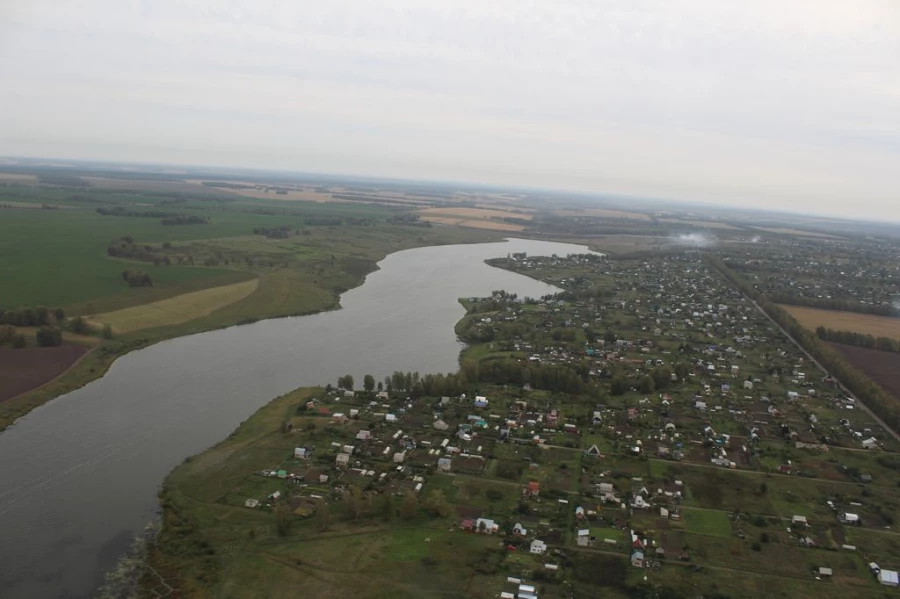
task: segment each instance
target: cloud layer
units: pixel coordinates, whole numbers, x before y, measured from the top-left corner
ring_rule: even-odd
[[[900,5],[892,0],[852,2],[760,0],[732,4],[715,0],[660,1],[392,0],[333,0],[323,2],[89,0],[75,3],[32,0],[0,8],[0,153],[254,167],[492,183],[606,193],[629,194],[900,219]]]

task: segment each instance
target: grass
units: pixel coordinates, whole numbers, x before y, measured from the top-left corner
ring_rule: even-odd
[[[90,321],[95,324],[109,324],[116,333],[130,332],[143,329],[177,324],[207,315],[214,311],[246,298],[257,290],[259,282],[256,278],[246,281],[179,295],[175,297],[94,316]]]
[[[787,311],[802,325],[808,329],[814,331],[820,326],[840,331],[848,331],[880,337],[888,337],[900,340],[900,319],[885,316],[820,309],[783,304],[779,306]]]
[[[685,508],[684,511],[684,518],[688,529],[691,533],[716,536],[726,538],[732,536],[731,522],[726,512],[716,510],[696,509]]]

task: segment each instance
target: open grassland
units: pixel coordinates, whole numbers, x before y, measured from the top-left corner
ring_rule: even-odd
[[[900,318],[858,313],[837,311],[781,304],[780,307],[786,310],[802,325],[813,332],[820,326],[838,331],[849,331],[877,337],[887,337],[900,340]]]
[[[627,219],[647,221],[652,220],[649,214],[641,212],[637,212],[614,209],[600,208],[589,208],[585,209],[565,209],[555,210],[553,213],[559,216],[576,217],[581,216],[585,217]]]
[[[258,278],[246,281],[197,291],[158,301],[95,316],[90,320],[95,324],[109,324],[116,333],[130,332],[142,329],[177,324],[203,316],[245,298],[256,290],[259,283]]]

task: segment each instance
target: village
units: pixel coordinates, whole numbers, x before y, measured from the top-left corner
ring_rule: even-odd
[[[349,376],[303,399],[285,420],[277,444],[268,450],[269,466],[252,473],[221,500],[225,504],[257,510],[287,510],[305,526],[322,526],[349,513],[357,518],[378,500],[400,508],[400,520],[427,517],[454,535],[477,535],[500,556],[491,576],[494,596],[524,598],[567,596],[590,584],[624,588],[666,584],[683,591],[735,584],[726,595],[751,596],[758,587],[748,572],[780,577],[813,593],[811,585],[873,592],[898,586],[900,535],[893,530],[900,465],[899,444],[813,364],[734,287],[706,267],[699,253],[645,259],[610,260],[594,255],[559,257],[510,256],[490,263],[557,285],[563,292],[547,298],[518,298],[499,291],[489,298],[465,298],[467,314],[456,330],[468,345],[455,378],[396,373],[381,382],[367,376],[362,390]],[[598,579],[597,564],[608,574]]]

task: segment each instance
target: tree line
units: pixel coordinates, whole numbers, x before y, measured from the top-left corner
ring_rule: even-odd
[[[164,218],[178,216],[178,213],[169,212],[157,210],[128,210],[120,205],[113,207],[99,207],[95,209],[97,213],[102,215],[143,218]]]
[[[821,326],[816,329],[816,335],[820,340],[889,352],[900,353],[900,341],[885,336],[875,337],[872,335],[849,331],[835,330]]]
[[[761,309],[790,335],[831,374],[835,376],[846,388],[863,402],[874,413],[896,431],[900,431],[900,400],[884,391],[876,382],[850,364],[841,354],[826,344],[814,333],[800,325],[790,314],[775,303],[748,282],[726,266],[720,258],[707,254],[707,263],[744,293],[758,303]]]
[[[900,311],[890,303],[875,304],[864,304],[857,301],[846,299],[807,297],[793,294],[777,293],[768,294],[769,300],[776,303],[821,309],[887,316],[900,316]]]

